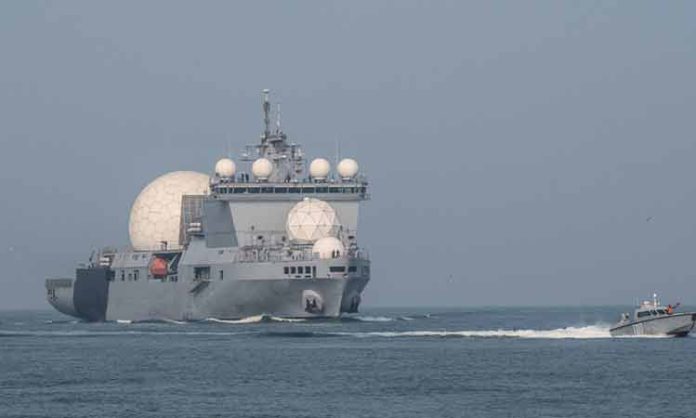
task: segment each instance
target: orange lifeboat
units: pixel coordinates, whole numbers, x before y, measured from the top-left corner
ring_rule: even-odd
[[[162,278],[167,276],[168,270],[168,264],[167,260],[163,259],[164,258],[155,257],[151,263],[149,269],[152,276],[156,278]]]

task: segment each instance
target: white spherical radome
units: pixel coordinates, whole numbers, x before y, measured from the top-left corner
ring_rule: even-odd
[[[236,172],[236,165],[232,159],[226,158],[218,160],[215,166],[215,173],[221,177],[225,177],[229,178],[234,176]]]
[[[161,248],[163,240],[167,242],[167,248],[179,248],[180,221],[182,200],[182,195],[196,195],[207,194],[209,190],[209,175],[190,171],[176,171],[160,176],[146,186],[137,197],[133,204],[130,212],[129,233],[132,247],[136,250],[152,250]]]
[[[265,158],[258,158],[252,165],[252,173],[257,179],[264,180],[268,179],[272,173],[273,169],[273,165],[271,161]]]
[[[315,242],[312,248],[312,253],[318,255],[320,259],[328,259],[335,258],[343,256],[345,250],[344,246],[340,240],[334,237],[325,237],[320,239]]]
[[[317,158],[312,161],[309,168],[310,176],[315,179],[320,180],[324,180],[328,175],[330,171],[330,165],[329,161],[323,158]]]
[[[354,159],[346,158],[347,159],[342,159],[339,163],[337,167],[337,171],[339,175],[342,179],[350,179],[356,176],[359,170],[359,165]]]
[[[290,211],[287,218],[286,229],[289,236],[294,242],[303,243],[313,243],[322,238],[332,236],[337,236],[341,226],[340,222],[334,209],[327,202],[313,198],[305,198],[304,200],[296,204]]]

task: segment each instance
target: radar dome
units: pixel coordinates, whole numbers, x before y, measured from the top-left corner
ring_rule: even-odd
[[[255,177],[260,180],[265,180],[269,178],[272,173],[273,169],[273,165],[269,159],[263,158],[258,158],[252,165],[252,172]]]
[[[166,242],[168,248],[179,248],[180,219],[183,195],[196,195],[207,194],[209,189],[209,177],[201,173],[189,171],[177,171],[160,176],[145,187],[137,197],[131,209],[129,224],[129,233],[132,246],[137,250],[151,250],[161,248],[162,242]]]
[[[347,158],[340,161],[337,167],[338,175],[343,179],[350,179],[356,176],[359,170],[358,163],[353,159]]]
[[[296,204],[290,211],[287,218],[286,229],[289,236],[293,241],[301,243],[313,243],[322,238],[337,235],[341,225],[334,209],[327,202],[313,198],[305,198],[304,200]]]
[[[233,160],[227,158],[223,158],[218,161],[215,166],[215,172],[218,176],[223,177],[233,177],[236,172],[236,165]]]
[[[320,180],[324,180],[328,175],[330,171],[330,163],[326,159],[322,158],[317,158],[312,161],[309,168],[310,176],[315,179]]]
[[[312,253],[318,255],[322,259],[327,259],[341,257],[345,251],[345,247],[340,240],[334,237],[325,237],[320,239],[315,242],[312,248]]]

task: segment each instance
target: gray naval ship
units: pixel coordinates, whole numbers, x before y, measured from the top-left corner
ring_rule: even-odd
[[[673,307],[672,305],[664,306],[660,305],[655,293],[652,301],[643,301],[634,311],[633,319],[628,313],[623,313],[619,322],[610,329],[610,332],[613,337],[626,336],[669,336],[682,337],[687,336],[694,327],[696,320],[696,312],[688,312],[676,313],[675,310],[679,304]]]
[[[216,164],[213,175],[182,171],[161,176],[144,188],[132,206],[129,227],[131,246],[121,250],[106,248],[93,252],[89,262],[77,268],[75,278],[52,278],[46,280],[48,302],[58,311],[87,321],[200,320],[208,318],[235,319],[264,314],[292,318],[331,317],[358,311],[361,295],[370,278],[370,262],[367,252],[357,245],[358,204],[369,197],[366,178],[358,172],[357,161],[347,158],[338,162],[335,173],[330,173],[330,162],[318,157],[308,167],[301,147],[288,139],[280,127],[280,119],[272,126],[268,90],[264,90],[263,107],[265,128],[258,144],[247,145],[238,162],[248,168],[237,172],[237,163],[225,157]]]

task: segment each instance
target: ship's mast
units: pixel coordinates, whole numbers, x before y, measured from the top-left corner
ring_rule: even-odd
[[[304,172],[304,160],[302,151],[300,146],[294,143],[288,143],[287,135],[281,130],[280,107],[278,104],[275,123],[276,127],[272,131],[270,93],[270,89],[262,89],[262,101],[264,129],[260,139],[260,144],[251,145],[247,145],[241,159],[247,162],[252,162],[259,158],[265,158],[271,161],[275,168],[273,174],[268,181],[284,182],[288,182],[295,179]]]
[[[263,89],[263,95],[264,99],[263,100],[264,122],[264,133],[262,139],[262,143],[266,143],[270,136],[270,109],[271,105],[270,104],[269,97],[270,89]]]

